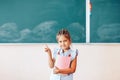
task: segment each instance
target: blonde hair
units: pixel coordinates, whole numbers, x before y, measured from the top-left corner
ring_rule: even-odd
[[[68,39],[71,41],[71,37],[69,32],[67,31],[69,30],[63,29],[59,31],[58,32],[56,36],[57,41],[59,37],[59,36],[63,35]]]

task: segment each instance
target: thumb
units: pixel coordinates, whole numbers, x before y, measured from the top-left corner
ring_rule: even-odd
[[[55,68],[55,69],[59,69],[56,65]]]

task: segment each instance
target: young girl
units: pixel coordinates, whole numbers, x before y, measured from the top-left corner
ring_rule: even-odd
[[[77,48],[76,50],[71,49],[70,45],[71,47],[71,41],[72,43],[70,35],[68,31],[64,29],[63,29],[61,30],[57,33],[56,38],[58,42],[59,46],[59,48],[55,48],[53,54],[52,54],[51,50],[47,45],[45,48],[45,53],[46,51],[48,55],[49,67],[53,69],[53,71],[51,75],[50,80],[73,80],[73,73],[75,72],[77,63],[77,58],[78,52]],[[59,69],[59,68],[55,66],[55,63],[57,55],[65,56],[69,56],[70,58],[70,64],[68,68],[63,69]],[[67,75],[64,75],[65,74]]]

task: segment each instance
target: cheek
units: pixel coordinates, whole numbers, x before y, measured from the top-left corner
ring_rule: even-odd
[[[67,46],[69,47],[71,44],[70,43],[66,43]]]
[[[62,44],[60,43],[58,43],[61,48]]]
[[[60,45],[58,46],[62,48],[62,45]]]

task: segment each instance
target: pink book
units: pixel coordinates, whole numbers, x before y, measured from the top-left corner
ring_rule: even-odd
[[[56,62],[55,61],[55,66],[59,68],[60,69],[62,69],[69,68],[70,64],[70,57],[66,56],[63,56],[57,55]]]

